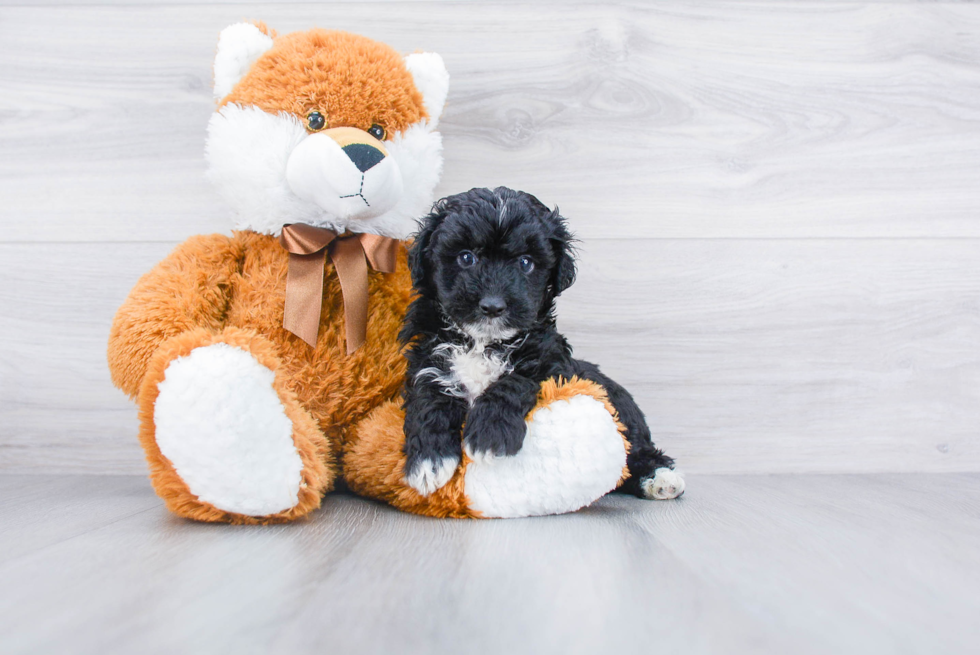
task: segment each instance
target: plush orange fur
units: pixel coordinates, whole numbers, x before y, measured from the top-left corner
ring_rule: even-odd
[[[310,111],[317,110],[327,119],[326,128],[345,126],[366,130],[378,123],[390,134],[402,130],[426,117],[422,96],[417,90],[400,54],[388,46],[361,36],[344,32],[313,29],[275,37],[272,48],[259,59],[221,104],[253,105],[269,113],[290,112],[303,122]]]
[[[108,358],[113,381],[132,396],[139,395],[143,425],[141,432],[155,484],[174,512],[192,518],[249,522],[240,517],[220,515],[192,500],[154,444],[152,408],[165,367],[174,358],[214,338],[244,348],[276,371],[277,389],[289,415],[308,416],[314,422],[313,431],[297,423],[296,446],[304,453],[303,439],[324,451],[322,463],[329,473],[316,473],[304,458],[311,489],[326,490],[333,475],[333,461],[338,459],[349,429],[380,404],[398,395],[406,367],[396,336],[410,297],[411,287],[404,246],[399,248],[396,272],[389,274],[369,271],[369,315],[366,344],[350,356],[346,352],[341,289],[331,262],[326,263],[320,333],[315,350],[282,327],[288,254],[274,237],[243,231],[230,236],[214,235],[189,239],[138,282],[118,312],[110,333]],[[303,503],[307,512],[319,504]]]
[[[109,367],[113,383],[134,399],[139,392],[150,358],[163,342],[186,331],[201,327],[215,332],[223,328],[232,276],[237,272],[242,255],[241,244],[224,235],[193,236],[140,279],[116,314],[110,332],[108,352]]]
[[[398,402],[387,402],[376,409],[356,427],[345,447],[344,464],[344,478],[350,488],[357,493],[382,500],[406,512],[437,517],[466,518],[481,518],[480,513],[470,508],[465,492],[465,471],[471,460],[464,453],[463,460],[450,482],[429,496],[423,496],[404,482],[403,475],[405,456],[403,452],[404,435],[403,431],[404,413]],[[567,381],[548,380],[541,385],[536,405],[528,415],[555,402],[581,395],[588,395],[599,400],[612,415],[628,452],[629,444],[625,437],[625,429],[602,387],[590,381],[574,378]],[[622,481],[629,475],[628,468],[624,467]]]

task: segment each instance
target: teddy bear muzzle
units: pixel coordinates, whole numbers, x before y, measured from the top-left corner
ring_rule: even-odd
[[[294,195],[316,204],[327,213],[339,219],[365,219],[381,215],[395,206],[403,194],[402,174],[394,158],[390,156],[384,144],[363,130],[349,127],[340,127],[313,133],[302,140],[290,154],[286,169],[286,179]]]

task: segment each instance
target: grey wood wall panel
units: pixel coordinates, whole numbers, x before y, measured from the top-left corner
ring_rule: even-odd
[[[980,240],[718,240],[594,241],[583,246],[580,278],[560,302],[559,323],[582,357],[596,362],[636,393],[660,443],[688,469],[697,472],[977,470],[980,466],[980,348]],[[0,318],[0,411],[5,420],[0,444],[0,469],[133,473],[144,469],[136,438],[136,409],[109,381],[104,352],[111,316],[141,272],[168,252],[172,244],[0,244],[0,304],[8,309]]]
[[[980,240],[941,240],[694,240],[634,242],[608,240],[588,243],[582,257],[581,278],[560,305],[559,325],[572,341],[578,356],[601,363],[605,371],[634,390],[660,441],[687,462],[711,471],[759,471],[976,470],[980,457]]]
[[[233,219],[204,179],[203,138],[211,111],[210,65],[219,29],[242,18],[263,18],[282,32],[318,25],[361,32],[406,52],[421,48],[442,53],[454,78],[444,120],[446,168],[439,194],[498,183],[526,189],[561,208],[583,240],[582,278],[561,303],[561,324],[582,354],[634,389],[662,443],[692,471],[980,470],[978,339],[980,327],[980,5],[781,2],[674,4],[614,3],[408,3],[404,2],[60,7],[0,6],[0,470],[143,473],[133,406],[109,384],[103,353],[111,316],[138,277],[190,234],[228,230]]]
[[[252,14],[285,31],[319,25],[363,32],[406,52],[422,47],[443,53],[454,79],[443,125],[447,165],[440,193],[499,183],[528,189],[577,217],[587,238],[683,237],[980,236],[980,184],[980,6],[955,4],[902,5],[795,3],[672,5],[602,5],[424,4],[170,5],[159,7],[7,7],[0,10],[0,112],[0,191],[3,240],[179,240],[191,233],[226,229],[228,212],[203,180],[202,143],[210,111],[210,63],[219,29]]]

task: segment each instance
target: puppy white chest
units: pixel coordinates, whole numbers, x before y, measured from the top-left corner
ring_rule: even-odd
[[[465,398],[472,405],[476,398],[483,394],[490,385],[502,376],[510,372],[512,367],[505,353],[487,349],[485,344],[477,343],[469,347],[457,344],[444,344],[437,349],[444,358],[449,369],[448,374],[435,375],[437,381],[451,394]]]

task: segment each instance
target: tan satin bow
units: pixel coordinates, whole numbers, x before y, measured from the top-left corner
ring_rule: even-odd
[[[318,333],[322,301],[325,260],[328,253],[338,275],[344,302],[347,354],[355,352],[365,342],[368,313],[368,264],[376,270],[386,273],[394,273],[398,240],[370,234],[338,234],[333,230],[302,224],[284,225],[279,242],[290,253],[287,280],[283,327],[315,348]]]

